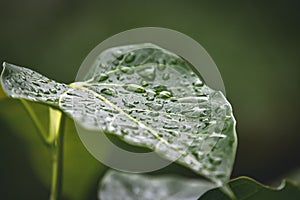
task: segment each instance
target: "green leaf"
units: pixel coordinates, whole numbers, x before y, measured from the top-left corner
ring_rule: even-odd
[[[169,160],[174,160],[220,185],[227,181],[230,176],[235,156],[237,141],[235,130],[235,122],[230,104],[221,92],[210,89],[196,74],[193,67],[186,61],[180,57],[151,43],[118,47],[109,49],[100,54],[82,82],[76,82],[69,85],[58,83],[28,69],[4,63],[4,69],[1,76],[1,82],[5,92],[13,98],[22,98],[47,104],[59,108],[85,128],[116,135],[126,142],[131,144],[148,148]]]
[[[233,192],[236,196],[238,200],[286,200],[284,199],[293,200],[300,200],[300,189],[297,185],[290,181],[283,181],[281,185],[277,188],[273,188],[262,184],[250,178],[246,177],[240,177],[229,181],[229,185]],[[209,191],[202,196],[199,200],[209,200],[213,199],[220,200],[230,200],[230,198],[223,193],[218,187]]]
[[[203,194],[207,191],[215,187],[215,185],[207,181],[203,180],[195,180],[181,177],[167,176],[156,177],[156,176],[143,175],[122,173],[114,171],[109,171],[104,177],[101,182],[98,195],[98,198],[102,200],[117,200],[122,199],[127,200],[136,199],[151,200],[155,199],[174,200],[194,200],[199,198]]]

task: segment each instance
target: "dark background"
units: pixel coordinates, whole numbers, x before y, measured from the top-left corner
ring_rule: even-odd
[[[236,119],[239,144],[233,176],[247,175],[266,183],[272,183],[300,166],[299,150],[300,142],[299,126],[300,68],[300,5],[297,0],[273,1],[178,1],[172,0],[160,1],[156,0],[102,1],[91,2],[48,0],[6,1],[0,0],[0,62],[6,61],[29,67],[53,79],[67,83],[73,81],[81,63],[86,56],[96,45],[110,36],[128,29],[149,26],[165,27],[185,33],[200,43],[208,52],[216,63],[222,75],[226,87],[227,97],[233,106]],[[0,149],[1,153],[0,174],[0,197],[15,199],[48,199],[50,168],[49,152],[41,145],[34,127],[18,101],[5,99],[0,101]],[[67,134],[64,194],[66,199],[96,198],[97,180],[102,175],[104,167],[89,155],[73,130],[72,122],[69,121]],[[43,108],[38,108],[42,114],[43,118],[47,118]]]

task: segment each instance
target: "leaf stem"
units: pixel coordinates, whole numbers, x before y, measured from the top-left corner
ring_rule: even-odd
[[[51,187],[50,200],[58,200],[60,197],[62,188],[63,168],[63,139],[64,135],[65,119],[66,118],[64,114],[63,114],[59,111],[56,112],[60,112],[60,116],[57,117],[60,118],[56,121],[52,122],[49,123],[58,123],[58,130],[57,137],[55,137],[54,144],[52,150],[52,176]]]
[[[37,116],[33,109],[27,101],[23,99],[20,99],[21,102],[27,112],[30,116],[33,121],[36,128],[39,133],[39,137],[40,136],[42,140],[45,145],[50,146],[53,144],[54,139],[53,135],[47,133]]]

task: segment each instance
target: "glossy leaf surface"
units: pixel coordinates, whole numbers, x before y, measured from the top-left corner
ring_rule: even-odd
[[[220,185],[229,179],[234,160],[237,140],[235,130],[235,122],[230,105],[221,92],[215,91],[206,86],[196,74],[193,67],[186,61],[180,57],[155,45],[149,44],[141,44],[113,48],[102,52],[91,68],[87,73],[84,81],[73,83],[69,85],[58,83],[28,69],[5,63],[1,78],[1,82],[5,92],[11,97],[20,98],[47,104],[59,108],[85,128],[116,135],[128,143],[149,148],[168,160],[174,160]]]

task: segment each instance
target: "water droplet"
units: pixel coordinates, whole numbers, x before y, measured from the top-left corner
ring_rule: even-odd
[[[166,69],[166,65],[164,64],[159,64],[157,67],[158,70],[161,71],[165,70]]]
[[[213,173],[216,178],[224,178],[226,176],[224,172],[219,171],[216,171],[214,172]]]
[[[153,101],[155,98],[152,96],[148,96],[147,95],[146,100],[151,101]]]
[[[208,97],[204,96],[200,96],[198,97],[187,97],[179,98],[178,101],[182,103],[199,103],[208,101]]]
[[[107,95],[111,95],[112,96],[116,94],[114,93],[116,93],[114,89],[108,88],[103,88],[103,90],[102,88],[100,92]]]
[[[164,127],[162,128],[169,129],[177,129],[180,127],[178,125],[174,124],[167,124],[162,126]]]
[[[142,93],[146,92],[145,88],[141,86],[134,84],[126,84],[122,86],[124,87],[123,88],[129,91],[140,93]]]
[[[156,93],[158,93],[163,91],[167,91],[169,89],[165,86],[161,85],[156,85],[158,86],[154,86],[153,88]]]
[[[163,104],[153,103],[145,103],[145,105],[151,108],[156,111],[158,111],[162,109],[163,108]]]
[[[101,73],[99,76],[95,77],[95,81],[100,82],[107,80],[109,78],[108,74],[104,73]]]
[[[202,159],[204,154],[202,151],[197,151],[195,154],[195,155],[198,159]]]
[[[136,70],[139,75],[143,78],[148,81],[154,81],[156,73],[155,70],[156,64],[154,63],[148,63]]]
[[[118,61],[117,59],[113,61],[112,64],[116,66],[119,65],[119,59]]]
[[[58,93],[57,92],[57,90],[52,88],[48,90],[50,91],[50,92],[54,94]]]
[[[206,108],[203,108],[195,107],[189,110],[185,110],[180,113],[184,114],[186,117],[193,118],[198,118],[204,115],[204,110],[205,112]]]
[[[125,61],[126,63],[130,63],[130,62],[134,61],[135,57],[136,57],[134,53],[130,52],[132,53],[130,53],[126,56]]]
[[[159,94],[155,97],[161,98],[165,98],[163,99],[168,98],[172,97],[172,93],[168,91],[163,91],[159,92]]]
[[[206,170],[212,171],[216,170],[216,166],[209,163],[208,163],[203,166]]]
[[[144,79],[141,83],[143,87],[145,87],[149,85],[150,84],[146,81]]]
[[[121,72],[129,74],[133,74],[134,72],[133,68],[124,66],[125,67],[121,67],[120,70]]]
[[[172,102],[177,102],[179,100],[177,98],[173,97],[169,100]]]
[[[121,50],[116,50],[118,51],[113,52],[114,57],[118,59],[119,60],[121,60],[122,59],[124,55]]]
[[[226,135],[213,132],[209,137],[213,137],[222,138],[226,138],[227,136]]]
[[[170,76],[170,74],[169,73],[165,73],[164,75],[163,73],[162,79],[165,80],[169,80]]]
[[[166,64],[166,60],[165,59],[160,57],[158,60],[158,63],[164,65]]]
[[[199,79],[197,80],[193,83],[194,86],[199,87],[203,86],[205,84]]]
[[[149,116],[154,117],[158,117],[159,115],[159,113],[157,112],[149,112]]]
[[[189,86],[190,84],[188,80],[184,79],[180,81],[180,84],[185,87],[185,86]]]
[[[209,158],[209,162],[213,164],[214,165],[220,165],[222,162],[222,158],[218,157],[216,157],[210,156]]]
[[[177,64],[177,60],[173,58],[172,58],[169,63],[171,64],[169,65],[176,65]]]
[[[34,85],[40,87],[40,84],[39,83],[34,81],[34,82],[31,83]]]
[[[128,102],[124,99],[122,99],[123,104],[127,107],[129,108],[133,108],[136,106]]]

